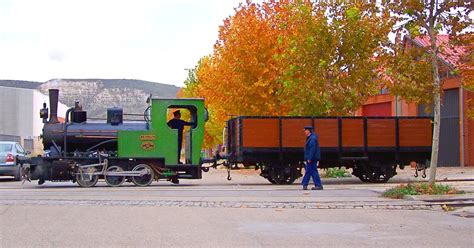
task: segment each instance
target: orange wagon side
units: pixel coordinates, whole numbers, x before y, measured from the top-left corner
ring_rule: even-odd
[[[385,182],[395,175],[397,166],[401,168],[413,161],[422,164],[427,164],[431,154],[432,124],[431,118],[421,117],[264,117],[241,116],[230,119],[227,123],[226,132],[226,157],[232,163],[254,164],[261,169],[261,176],[276,184],[285,184],[292,183],[300,176],[303,165],[303,149],[305,142],[303,131],[303,126],[313,126],[318,136],[321,149],[321,160],[319,164],[320,168],[338,167],[343,166],[353,169],[353,174],[365,182]]]

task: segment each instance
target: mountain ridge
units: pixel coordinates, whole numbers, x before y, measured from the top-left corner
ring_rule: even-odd
[[[105,118],[107,108],[114,107],[122,107],[125,113],[143,113],[143,110],[147,107],[146,100],[150,94],[157,97],[170,98],[175,98],[180,88],[176,86],[135,79],[98,79],[90,78],[88,79],[52,79],[45,82],[40,82],[17,80],[0,80],[0,86],[32,89],[36,89],[47,95],[50,88],[56,88],[60,90],[59,96],[59,100],[68,106],[73,106],[75,101],[79,101],[88,113],[88,117],[97,118]]]

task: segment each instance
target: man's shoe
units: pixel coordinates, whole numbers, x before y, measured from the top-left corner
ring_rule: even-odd
[[[303,190],[308,190],[307,186],[303,186]]]
[[[312,187],[311,190],[323,190],[323,187],[321,186],[317,187]]]

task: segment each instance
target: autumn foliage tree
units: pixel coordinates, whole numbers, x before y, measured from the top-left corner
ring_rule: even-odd
[[[439,60],[438,54],[442,51],[444,46],[451,44],[443,44],[437,41],[438,34],[443,33],[449,34],[452,41],[460,41],[459,37],[473,35],[465,32],[467,28],[472,27],[472,21],[469,16],[472,11],[472,1],[412,0],[406,1],[395,1],[384,5],[392,14],[398,23],[394,28],[394,32],[400,36],[409,35],[412,37],[423,36],[429,36],[430,46],[418,53],[411,48],[399,43],[404,39],[397,38],[392,50],[393,54],[392,59],[388,59],[387,65],[390,78],[393,83],[391,88],[392,92],[405,98],[417,102],[429,102],[433,103],[434,121],[433,140],[431,161],[430,168],[430,183],[434,183],[438,158],[439,137],[440,129],[440,107],[442,88],[442,83],[439,76]]]
[[[318,4],[294,4],[287,7],[291,13],[290,22],[293,26],[294,31],[287,36],[289,47],[285,51],[283,58],[286,66],[282,78],[291,108],[291,113],[297,115],[348,115],[360,107],[369,95],[377,94],[380,89],[380,60],[377,55],[382,53],[389,33],[393,24],[390,19],[390,13],[374,4],[356,1],[350,4],[343,2],[323,1]]]
[[[466,90],[470,92],[470,94],[474,95],[474,35],[469,35],[464,37],[464,43],[466,44],[465,49],[466,53],[462,58],[460,68],[460,73],[463,85]],[[474,119],[474,103],[472,99],[467,103],[468,109],[468,114],[470,118]]]
[[[235,8],[235,14],[225,20],[219,31],[219,35],[212,54],[203,58],[189,76],[182,93],[185,97],[204,97],[211,114],[211,119],[206,127],[207,144],[219,143],[222,129],[227,119],[233,115],[349,115],[364,102],[368,96],[377,92],[380,63],[376,55],[382,52],[381,48],[386,41],[391,25],[388,12],[373,3],[338,4],[334,3],[315,3],[308,1],[270,1],[259,4],[248,2]]]
[[[210,55],[202,58],[194,69],[188,70],[188,77],[184,83],[185,87],[178,93],[178,97],[202,97],[206,98],[206,102],[205,102],[209,112],[209,119],[205,126],[205,131],[204,144],[208,147],[222,142],[221,138],[222,128],[223,128],[222,119],[226,119],[225,111],[223,111],[219,102],[215,97],[217,96],[209,93],[213,90],[208,84],[202,83],[201,78],[206,78],[205,74],[209,69],[211,59]]]
[[[277,40],[278,32],[272,25],[268,17],[275,8],[267,8],[263,9],[258,5],[250,3],[244,7],[239,7],[233,16],[225,20],[219,31],[219,38],[214,47],[214,53],[202,59],[193,73],[194,81],[189,77],[185,84],[186,88],[182,91],[185,96],[192,96],[205,97],[211,116],[206,137],[209,143],[219,143],[220,133],[225,124],[225,120],[232,115],[283,115],[288,112],[288,108],[283,102],[279,94],[281,86],[278,82],[281,69],[277,64],[276,54],[280,53]]]

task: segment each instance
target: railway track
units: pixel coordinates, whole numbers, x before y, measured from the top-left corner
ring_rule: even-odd
[[[119,206],[156,207],[186,207],[209,208],[258,208],[281,209],[358,209],[397,210],[440,210],[444,205],[457,208],[460,207],[474,206],[474,199],[458,199],[450,201],[412,201],[408,200],[394,201],[349,201],[339,202],[335,201],[307,202],[290,201],[286,202],[268,201],[230,201],[174,200],[83,200],[61,199],[0,199],[0,205],[8,205],[21,206],[28,205],[51,206]]]

